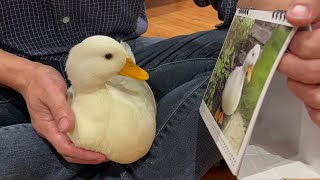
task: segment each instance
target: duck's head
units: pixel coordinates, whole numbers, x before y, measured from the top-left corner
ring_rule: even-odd
[[[246,71],[246,76],[247,82],[250,82],[253,69],[260,55],[261,51],[261,46],[258,44],[256,44],[248,53],[244,62],[243,66],[245,73]]]
[[[130,59],[122,45],[118,42],[110,37],[104,36],[93,36],[86,39],[72,48],[69,53],[69,55],[66,64],[66,70],[68,77],[72,84],[75,88],[79,87],[84,88],[89,86],[92,87],[100,85],[104,85],[108,79],[118,75],[122,75],[130,77],[139,80],[146,80],[149,78],[148,73],[139,67]]]

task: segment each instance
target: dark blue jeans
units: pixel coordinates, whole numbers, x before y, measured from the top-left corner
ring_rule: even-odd
[[[129,42],[132,47],[138,64],[149,72],[150,78],[148,82],[154,93],[157,101],[157,131],[155,140],[149,153],[138,161],[128,165],[121,165],[113,162],[109,162],[98,165],[82,165],[69,163],[64,160],[45,139],[38,136],[31,126],[28,112],[23,99],[19,94],[11,90],[0,89],[0,179],[148,179],[199,179],[210,168],[222,158],[204,123],[199,114],[199,109],[206,87],[209,78],[218,56],[227,32],[214,30],[206,32],[201,32],[186,36],[181,36],[161,41],[148,46],[141,46],[141,40],[133,40]],[[64,64],[59,62],[42,62],[57,68],[65,78]]]

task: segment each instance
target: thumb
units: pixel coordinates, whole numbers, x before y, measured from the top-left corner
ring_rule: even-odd
[[[74,128],[75,117],[73,112],[67,101],[65,96],[63,93],[59,93],[59,95],[57,95],[49,101],[51,103],[48,103],[50,111],[53,117],[57,124],[58,130],[61,132],[67,133],[68,132]]]
[[[310,24],[315,24],[319,22],[320,18],[320,0],[293,0],[288,9],[286,16],[289,22],[295,26],[306,26]]]

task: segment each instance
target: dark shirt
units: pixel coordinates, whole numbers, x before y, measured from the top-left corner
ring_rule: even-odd
[[[144,3],[144,0],[53,0],[0,0],[0,48],[6,51],[31,60],[51,60],[58,61],[65,60],[71,47],[80,42],[87,37],[95,35],[106,35],[118,40],[126,40],[138,37],[146,31],[148,26]],[[205,6],[211,4],[218,10],[220,19],[225,20],[221,27],[227,26],[231,23],[235,10],[236,0],[194,0],[198,6]]]
[[[106,35],[114,38],[118,40],[125,40],[137,37],[144,33],[147,29],[147,19],[145,13],[144,0],[51,0],[0,0],[0,48],[11,53],[30,59],[54,60],[59,61],[66,58],[67,54],[71,47],[80,42],[87,37],[94,35]]]

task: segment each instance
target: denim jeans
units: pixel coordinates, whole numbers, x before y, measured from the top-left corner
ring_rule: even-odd
[[[201,32],[185,36],[180,36],[160,41],[147,46],[142,46],[138,39],[129,42],[135,55],[138,64],[149,72],[150,78],[148,82],[155,95],[157,102],[157,128],[155,140],[148,154],[139,160],[131,164],[123,165],[112,162],[108,162],[97,165],[81,165],[66,162],[47,141],[36,134],[31,125],[29,115],[23,98],[17,93],[12,90],[0,89],[0,179],[145,179],[149,180],[156,179],[200,179],[214,164],[223,159],[210,135],[199,113],[199,108],[210,76],[223,43],[227,31],[212,30],[207,32]],[[43,62],[54,67],[65,77],[63,62],[52,62]]]

